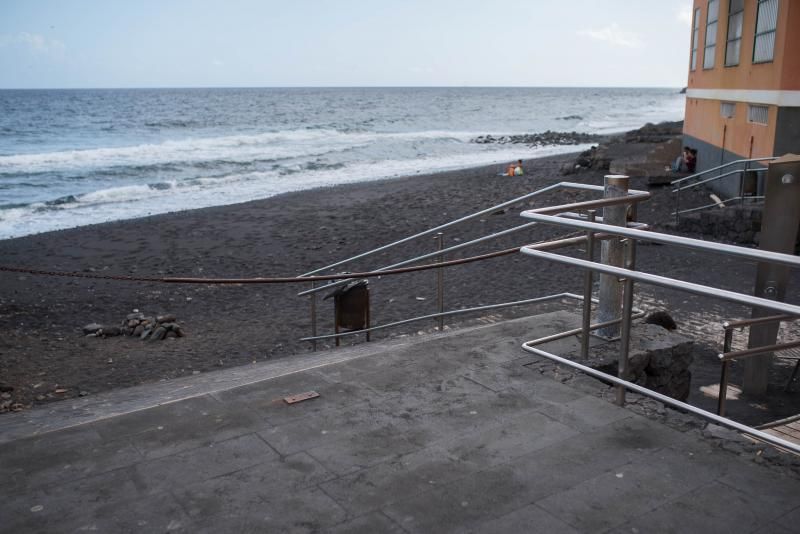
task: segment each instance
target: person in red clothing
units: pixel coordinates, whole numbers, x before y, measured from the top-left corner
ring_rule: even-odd
[[[686,168],[689,173],[694,173],[696,168],[697,158],[697,153],[698,153],[697,149],[690,148],[689,152],[686,156],[685,161]]]

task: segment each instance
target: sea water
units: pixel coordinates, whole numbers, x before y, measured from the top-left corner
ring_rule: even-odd
[[[682,119],[685,99],[677,89],[585,88],[307,88],[197,89],[0,90],[0,239],[77,226],[181,210],[236,203],[309,188],[493,164],[500,168],[509,162],[578,150],[585,146],[530,147],[526,145],[478,144],[469,141],[480,135],[506,135],[543,132],[547,130],[610,133],[637,128],[648,122]]]

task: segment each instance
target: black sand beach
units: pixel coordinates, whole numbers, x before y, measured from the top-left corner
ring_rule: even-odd
[[[495,166],[303,191],[246,203],[122,221],[0,241],[0,265],[113,275],[237,278],[297,275],[560,181],[602,184],[604,171],[587,170],[563,177],[559,169],[575,161],[575,154],[525,162],[526,176],[502,177]],[[312,347],[298,339],[310,334],[309,299],[295,295],[310,285],[183,285],[51,277],[0,272],[0,381],[12,387],[13,401],[27,407],[56,400],[306,352]],[[576,270],[545,263],[518,254],[448,269],[445,274],[445,307],[450,309],[536,297],[566,291],[580,293],[582,274]],[[737,290],[752,286],[755,266],[669,247],[640,246],[637,263],[642,270]],[[720,320],[748,316],[749,310],[657,288],[640,286],[637,305],[650,309],[668,309],[678,321],[681,330],[715,343],[721,339]],[[429,271],[371,280],[373,325],[436,311],[435,271]],[[91,322],[116,325],[136,309],[149,315],[174,314],[187,336],[151,342],[125,336],[106,338],[84,337],[80,327]],[[447,246],[523,223],[518,213],[529,207],[590,198],[573,192],[539,198],[473,221],[444,235]],[[436,249],[430,237],[345,266],[345,271],[365,271]],[[456,253],[450,259],[516,246],[564,234],[554,228],[539,227]],[[661,228],[669,220],[672,200],[667,188],[660,188],[640,207],[639,219]],[[434,321],[375,332],[374,339],[433,330]],[[318,301],[320,333],[332,332],[333,300]],[[495,316],[533,313],[537,308],[525,307],[491,313]],[[449,327],[478,319],[476,315],[447,320]],[[632,178],[632,188],[647,189],[646,179]],[[361,335],[344,343],[362,342]]]

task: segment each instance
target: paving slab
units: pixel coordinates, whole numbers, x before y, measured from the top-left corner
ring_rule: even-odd
[[[453,532],[796,532],[800,514],[800,480],[793,469],[758,464],[690,430],[681,431],[607,402],[608,388],[592,379],[562,383],[539,372],[539,360],[520,349],[521,342],[574,327],[580,320],[574,313],[558,312],[440,334],[344,349],[186,379],[127,390],[94,399],[0,418],[0,533],[10,532]],[[311,389],[321,394],[317,398],[289,405],[282,398]],[[556,346],[574,346],[575,339],[568,339]]]

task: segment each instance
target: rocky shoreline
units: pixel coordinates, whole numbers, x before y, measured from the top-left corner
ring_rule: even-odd
[[[477,137],[469,141],[476,144],[524,144],[531,147],[575,145],[589,143],[607,141],[610,136],[582,133],[574,131],[568,132],[548,131],[541,133],[525,134],[494,137],[490,134]]]

